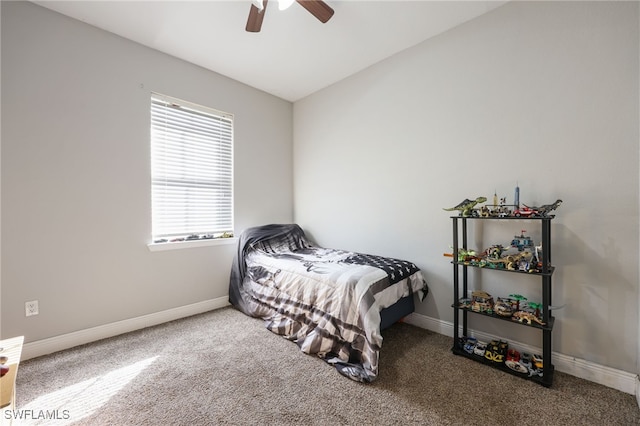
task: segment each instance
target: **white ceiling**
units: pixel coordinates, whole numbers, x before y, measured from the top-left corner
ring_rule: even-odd
[[[411,1],[325,0],[336,12],[326,24],[322,24],[300,5],[295,3],[286,11],[279,11],[275,0],[269,2],[260,33],[249,33],[245,31],[251,0],[169,1],[33,1],[42,6],[239,81],[292,102],[330,85],[383,59],[502,5],[507,1]]]

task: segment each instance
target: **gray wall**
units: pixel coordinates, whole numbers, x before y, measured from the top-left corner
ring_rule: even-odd
[[[514,186],[520,184],[520,201],[533,206],[563,199],[552,228],[552,261],[558,268],[554,276],[553,303],[567,306],[555,312],[554,351],[630,372],[636,372],[638,340],[638,151],[639,131],[638,84],[638,2],[513,2],[401,53],[294,104],[294,218],[322,245],[412,259],[424,270],[432,292],[417,312],[450,323],[452,319],[452,267],[444,254],[452,243],[450,214],[442,210],[466,198],[497,195],[513,202]],[[538,281],[529,277],[487,272],[471,275],[481,288],[496,296],[518,292],[540,301]],[[540,231],[530,222],[504,222],[471,228],[470,248],[483,249],[494,243],[507,243],[524,228],[539,241]],[[540,347],[539,335],[513,325],[474,318],[473,328]]]
[[[292,104],[234,81],[29,3],[2,3],[2,192],[2,298],[1,302],[2,336],[25,335],[28,342],[226,296],[234,245],[152,252],[146,246],[151,239],[149,120],[150,91],[155,91],[235,114],[235,232],[256,224],[292,221]],[[39,299],[40,315],[25,319],[24,302]]]

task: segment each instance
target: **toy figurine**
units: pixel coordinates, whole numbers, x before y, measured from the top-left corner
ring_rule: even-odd
[[[546,204],[539,207],[530,206],[523,204],[521,208],[517,208],[512,212],[513,216],[520,217],[550,217],[549,213],[553,211],[559,207],[563,200],[558,199],[555,203],[550,204]]]
[[[498,297],[494,307],[495,312],[499,315],[505,317],[511,317],[515,311],[514,306],[517,302],[513,299],[507,298],[502,298]]]
[[[517,294],[511,294],[508,296],[516,301],[515,308],[515,310],[520,310],[520,302],[527,301],[527,298],[521,295]]]
[[[476,257],[476,252],[473,250],[459,249],[458,252],[458,261],[461,262],[467,262]]]
[[[527,308],[532,310],[535,316],[539,318],[540,318],[540,311],[542,307],[542,303],[527,302]]]
[[[499,245],[493,245],[485,250],[484,255],[489,258],[496,259],[500,259],[505,250],[504,246],[497,244]]]
[[[527,271],[531,262],[532,256],[531,252],[523,252],[515,254],[511,254],[503,257],[497,260],[498,262],[502,262],[504,268],[508,270],[515,271]]]
[[[476,312],[491,314],[493,313],[494,303],[493,297],[489,294],[483,291],[476,290],[472,292],[472,296],[471,309]]]
[[[543,326],[546,324],[539,319],[533,314],[528,312],[522,311],[516,311],[512,316],[512,320],[517,321],[523,324],[530,325],[534,323],[534,322],[539,324]]]
[[[527,231],[525,230],[521,230],[521,235],[519,236],[516,235],[512,240],[510,246],[517,248],[519,252],[521,252],[526,249],[534,249],[534,244],[532,238],[523,234]]]
[[[491,211],[491,216],[494,217],[507,217],[511,215],[512,211],[507,207],[506,202],[506,198],[500,198],[500,202],[499,206],[498,206]]]
[[[467,264],[472,261],[478,259],[475,251],[473,250],[467,250],[463,248],[459,248],[458,251],[458,262],[462,262],[466,264]],[[443,255],[446,257],[454,257],[453,253],[444,253]]]
[[[554,211],[555,210],[561,205],[563,201],[560,198],[553,203],[551,204],[546,204],[539,207],[537,207],[538,214],[543,217],[548,217],[550,212]]]
[[[465,217],[474,216],[478,216],[478,212],[473,208],[478,204],[485,202],[488,198],[480,196],[473,200],[466,199],[460,203],[456,206],[451,208],[445,208],[442,210],[448,211],[452,211],[456,210],[460,211],[460,216]]]
[[[458,303],[459,308],[466,309],[470,309],[471,307],[472,300],[468,298],[460,298],[459,301],[459,305]]]

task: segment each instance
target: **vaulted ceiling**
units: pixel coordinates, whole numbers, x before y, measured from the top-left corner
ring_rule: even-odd
[[[152,48],[211,70],[292,102],[315,92],[394,54],[494,9],[507,1],[374,1],[358,0],[342,1],[324,0],[336,13],[324,25],[300,5],[295,3],[283,12],[278,9],[276,0],[271,0],[267,5],[261,31],[257,33],[246,32],[245,27],[251,5],[251,0],[219,1],[35,1],[34,3]]]

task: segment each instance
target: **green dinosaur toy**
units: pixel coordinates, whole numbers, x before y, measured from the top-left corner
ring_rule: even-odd
[[[548,204],[538,207],[538,211],[541,216],[548,216],[550,212],[554,211],[555,210],[561,205],[563,200],[559,199],[552,204]]]
[[[460,210],[460,216],[466,217],[474,215],[474,208],[477,204],[485,202],[488,198],[480,196],[473,200],[466,199],[460,203],[456,206],[451,208],[444,208],[445,211],[449,211]]]

